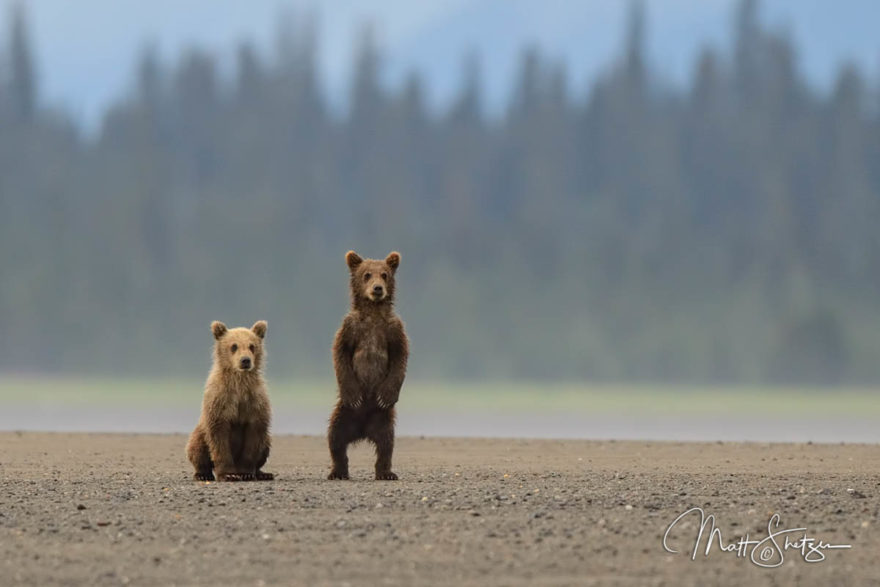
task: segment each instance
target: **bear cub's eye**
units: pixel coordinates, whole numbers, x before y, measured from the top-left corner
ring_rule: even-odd
[[[372,276],[371,273],[365,273],[364,278],[365,281],[370,280]]]
[[[249,347],[250,352],[255,352],[255,346],[254,344],[250,344]]]
[[[387,273],[383,272],[381,275],[381,277],[383,280],[387,280]]]
[[[233,344],[230,349],[232,353],[233,353],[237,352],[238,348],[238,346],[237,344]]]

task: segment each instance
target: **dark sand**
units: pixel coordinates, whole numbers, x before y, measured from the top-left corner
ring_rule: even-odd
[[[352,450],[352,481],[325,481],[329,459],[322,437],[277,437],[267,470],[277,473],[275,482],[230,484],[193,482],[183,452],[185,436],[25,433],[0,433],[0,585],[191,585],[195,584],[400,585],[880,585],[880,447],[871,445],[746,444],[400,438],[394,460],[400,482],[372,481],[372,452],[366,446]],[[780,529],[806,527],[811,537],[853,548],[825,551],[825,562],[806,563],[798,551],[788,550],[781,568],[761,569],[744,558],[714,548],[709,556],[689,557],[696,534],[695,518],[671,536],[670,544],[689,553],[669,554],[661,547],[665,529],[680,513],[696,505],[715,515],[726,544],[748,532],[753,539],[767,537],[767,521],[774,512],[781,515]]]

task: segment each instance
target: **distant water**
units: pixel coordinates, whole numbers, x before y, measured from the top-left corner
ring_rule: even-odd
[[[787,417],[734,414],[680,415],[663,414],[659,416],[560,412],[472,412],[409,410],[403,408],[398,411],[398,436],[510,437],[685,441],[724,441],[854,443],[880,443],[880,425],[875,418],[812,415]],[[97,409],[82,407],[41,405],[21,406],[11,405],[0,409],[0,430],[156,433],[189,433],[198,418],[198,405],[191,409],[115,407]],[[320,435],[325,434],[328,412],[312,408],[305,410],[286,410],[282,408],[274,413],[273,430],[274,434],[301,434]]]

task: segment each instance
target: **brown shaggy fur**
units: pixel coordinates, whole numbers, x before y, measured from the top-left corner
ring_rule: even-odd
[[[260,471],[268,457],[270,449],[269,427],[271,416],[270,405],[262,374],[264,360],[263,341],[268,326],[265,321],[257,321],[251,329],[243,328],[228,329],[223,323],[214,321],[211,326],[215,339],[213,366],[206,383],[200,420],[191,435],[186,449],[187,455],[195,469],[194,478],[198,480],[214,480],[215,476],[222,481],[270,480],[274,475]]]
[[[372,441],[376,448],[375,476],[377,480],[397,480],[397,475],[390,470],[394,441],[395,406],[405,377],[408,355],[408,343],[403,323],[394,312],[395,274],[400,262],[400,253],[392,252],[383,260],[363,259],[352,250],[345,257],[351,273],[351,310],[344,319],[336,335],[333,347],[333,357],[338,386],[339,399],[330,419],[328,439],[332,460],[332,469],[328,479],[349,479],[347,448],[350,443],[365,439]]]

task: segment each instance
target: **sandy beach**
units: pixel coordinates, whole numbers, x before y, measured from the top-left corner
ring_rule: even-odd
[[[328,458],[324,439],[316,436],[278,436],[267,469],[277,474],[277,481],[260,483],[200,483],[191,480],[182,435],[133,435],[0,432],[0,583],[36,585],[200,585],[209,583],[323,585],[779,585],[880,584],[880,531],[880,446],[860,445],[479,439],[402,437],[398,440],[394,468],[401,481],[379,482],[372,480],[372,450],[362,445],[351,451],[351,482],[327,482]],[[804,528],[775,538],[804,536],[843,548],[823,548],[821,562],[806,562],[803,549],[774,547],[766,564],[783,564],[763,569],[750,560],[751,544],[736,552],[723,552],[716,542],[705,557],[706,529],[695,560],[690,559],[699,527],[698,512],[687,515],[672,527],[664,550],[663,536],[676,518],[693,507],[713,515],[726,547],[748,534],[752,542],[767,538],[770,516],[780,514],[776,531]]]

